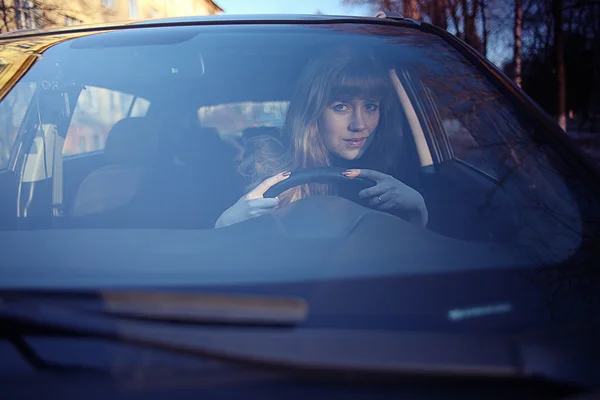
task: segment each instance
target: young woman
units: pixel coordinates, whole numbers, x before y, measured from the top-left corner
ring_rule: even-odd
[[[303,71],[290,103],[283,129],[282,142],[270,137],[258,137],[251,141],[250,154],[240,166],[240,171],[250,180],[252,189],[221,215],[214,226],[222,227],[268,213],[279,207],[312,195],[336,194],[353,199],[353,195],[331,185],[321,184],[306,184],[289,189],[276,198],[263,198],[264,193],[273,185],[288,178],[295,169],[331,166],[347,168],[343,174],[350,178],[365,177],[374,180],[376,185],[358,192],[358,197],[373,207],[425,226],[428,216],[424,200],[420,193],[401,181],[406,174],[401,165],[401,158],[403,144],[401,128],[402,113],[396,92],[387,70],[381,66],[373,55],[345,50],[338,50],[313,60]]]

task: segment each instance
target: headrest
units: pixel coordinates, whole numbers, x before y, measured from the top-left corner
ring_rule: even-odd
[[[112,127],[107,139],[105,147],[105,157],[108,164],[147,164],[157,159],[159,152],[159,137],[161,126],[157,121],[149,118],[139,117],[121,119]]]
[[[179,148],[177,155],[182,162],[186,164],[205,164],[210,160],[214,161],[230,155],[222,153],[225,151],[229,152],[233,151],[220,137],[217,129],[212,127],[198,127],[194,129],[187,129],[181,134]]]

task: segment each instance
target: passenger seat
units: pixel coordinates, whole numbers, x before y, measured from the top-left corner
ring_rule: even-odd
[[[114,125],[108,135],[104,151],[105,165],[91,172],[80,184],[73,200],[70,212],[70,216],[79,217],[100,214],[115,210],[130,204],[139,191],[153,165],[157,161],[159,153],[159,136],[161,124],[151,118],[125,118]]]

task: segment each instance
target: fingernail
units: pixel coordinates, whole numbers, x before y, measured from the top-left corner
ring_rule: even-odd
[[[286,171],[282,173],[282,176],[287,177],[291,175],[291,172],[290,171]]]

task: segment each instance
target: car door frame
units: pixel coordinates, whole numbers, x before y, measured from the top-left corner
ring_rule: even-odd
[[[37,85],[27,112],[21,124],[20,131],[15,144],[16,150],[13,159],[13,168],[18,181],[17,200],[17,211],[18,229],[44,228],[51,225],[52,218],[62,214],[62,148],[61,144],[65,137],[79,95],[83,89],[83,85],[78,85],[74,82],[60,81],[40,81]],[[35,155],[40,142],[42,143],[41,156],[46,171],[43,179],[31,178],[25,179],[24,175],[30,162],[29,155]],[[46,146],[49,138],[54,142],[52,158],[48,159],[49,150]],[[40,110],[40,103],[53,104],[54,109],[48,109]],[[52,102],[40,102],[40,95],[52,97]],[[49,133],[45,131],[45,126],[49,126],[54,132]],[[41,140],[36,142],[36,137]],[[49,160],[50,164],[46,165]]]

